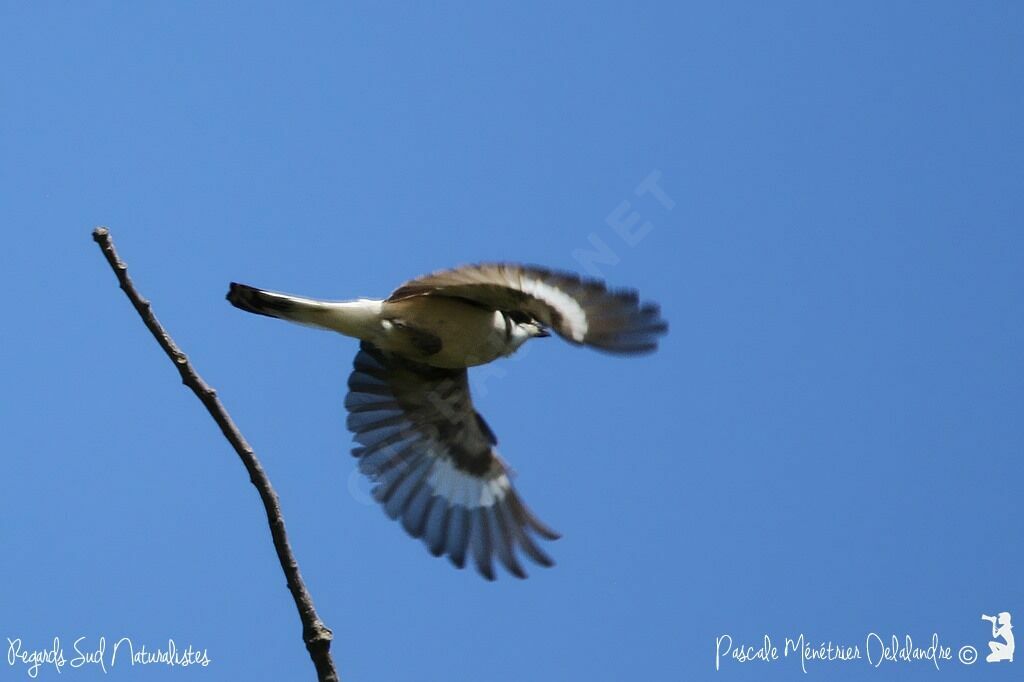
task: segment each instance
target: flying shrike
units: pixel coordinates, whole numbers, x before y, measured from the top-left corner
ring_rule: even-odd
[[[602,282],[540,268],[510,264],[480,264],[438,272],[404,283],[385,300],[319,301],[270,292],[232,282],[226,299],[243,310],[334,331],[362,340],[349,381],[347,425],[359,446],[353,450],[361,471],[377,483],[372,493],[392,519],[399,519],[412,537],[421,537],[435,557],[444,554],[461,569],[470,550],[479,573],[492,580],[494,555],[515,577],[526,577],[517,557],[517,548],[543,567],[554,563],[537,545],[532,535],[552,540],[560,537],[528,511],[511,484],[509,469],[496,451],[496,436],[471,403],[466,368],[511,355],[530,338],[548,336],[549,328],[570,342],[621,355],[655,351],[658,336],[668,331],[656,304],[640,303],[635,291],[609,291]]]

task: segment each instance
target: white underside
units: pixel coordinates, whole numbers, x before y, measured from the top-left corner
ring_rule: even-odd
[[[461,505],[467,508],[490,507],[503,499],[510,487],[510,481],[504,473],[493,479],[477,477],[459,470],[450,459],[438,458],[435,463],[427,482],[436,494],[441,496],[454,505]]]

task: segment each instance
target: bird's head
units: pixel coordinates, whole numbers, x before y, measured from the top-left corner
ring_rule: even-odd
[[[529,316],[518,311],[506,313],[508,320],[508,328],[509,342],[513,349],[516,349],[528,340],[532,338],[539,338],[551,336],[549,332],[541,323]]]

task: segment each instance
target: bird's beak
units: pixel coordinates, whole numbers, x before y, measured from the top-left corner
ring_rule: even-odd
[[[550,332],[546,329],[542,328],[539,328],[535,335],[537,338],[549,337],[551,336]]]

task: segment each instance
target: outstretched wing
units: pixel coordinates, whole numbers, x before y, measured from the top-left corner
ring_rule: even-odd
[[[496,438],[472,405],[465,369],[451,370],[431,367],[389,354],[364,341],[355,359],[345,403],[349,413],[347,424],[360,446],[353,449],[361,471],[377,483],[372,493],[392,519],[400,519],[410,536],[422,538],[433,555],[446,554],[456,567],[463,568],[469,550],[480,573],[490,580],[494,580],[493,555],[516,577],[527,577],[516,556],[517,547],[543,567],[554,563],[536,544],[530,533],[552,540],[560,536],[536,519],[521,501],[510,481],[510,473],[494,449]]]
[[[509,264],[478,264],[441,271],[409,281],[392,293],[388,300],[395,301],[421,295],[437,295],[462,298],[499,310],[524,312],[572,342],[589,345],[614,353],[639,353],[653,351],[657,346],[657,337],[667,331],[667,325],[661,318],[657,304],[639,302],[637,293],[632,290],[610,291],[602,281],[582,279],[574,274],[556,272],[538,267]]]

